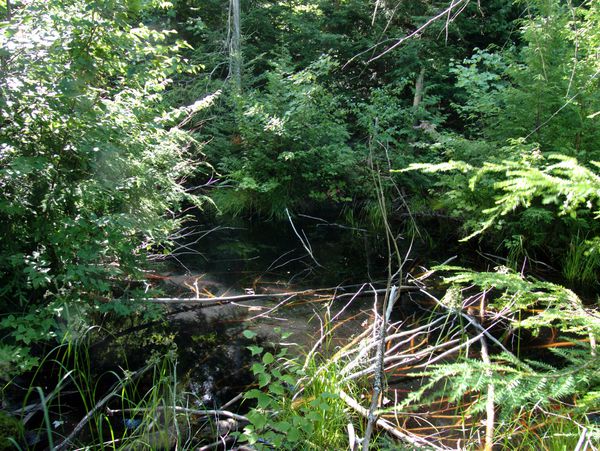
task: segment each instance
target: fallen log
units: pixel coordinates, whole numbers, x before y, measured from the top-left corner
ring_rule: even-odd
[[[220,305],[232,302],[240,302],[256,300],[275,299],[288,297],[305,296],[311,295],[316,296],[323,296],[318,293],[326,290],[324,288],[317,290],[305,290],[292,292],[278,293],[250,294],[200,298],[177,297],[153,298],[140,299],[145,302],[167,304],[177,304],[196,305],[200,307],[208,307],[216,305]],[[371,289],[358,293],[348,293],[336,294],[332,296],[334,300],[353,296],[362,297],[375,294],[385,293],[386,289]],[[406,286],[401,286],[397,289],[400,293],[407,292],[414,292],[419,291],[419,287],[410,285]],[[336,290],[334,288],[328,290]]]

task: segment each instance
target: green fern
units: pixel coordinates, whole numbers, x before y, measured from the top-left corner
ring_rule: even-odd
[[[475,357],[476,353],[460,353],[454,362],[428,366],[426,371],[410,374],[423,379],[420,389],[408,395],[404,401],[390,410],[397,412],[409,408],[417,409],[442,399],[457,406],[467,405],[463,416],[478,418],[486,414],[488,391],[490,384],[494,387],[494,404],[496,408],[497,434],[513,434],[515,424],[527,410],[542,416],[535,421],[556,425],[553,421],[543,418],[546,412],[559,409],[565,418],[579,418],[586,421],[586,414],[600,407],[598,393],[600,389],[600,360],[597,356],[594,343],[600,336],[600,317],[582,303],[574,292],[560,285],[528,278],[505,267],[499,267],[495,272],[475,272],[460,267],[442,266],[435,269],[446,272],[445,282],[449,285],[446,295],[439,301],[450,315],[467,315],[465,299],[485,296],[487,313],[489,317],[501,313],[513,333],[521,329],[527,329],[535,335],[543,330],[554,330],[561,334],[558,338],[566,347],[547,347],[553,358],[542,361],[522,358],[508,350],[501,350],[499,346],[491,346],[491,362],[487,363]],[[481,332],[465,324],[462,337],[463,342]],[[455,337],[456,330],[451,330],[446,335]]]

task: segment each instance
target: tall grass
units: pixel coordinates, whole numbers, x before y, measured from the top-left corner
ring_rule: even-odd
[[[590,242],[577,236],[572,239],[567,253],[564,260],[563,267],[563,276],[571,283],[576,283],[585,285],[589,285],[598,281],[598,276],[600,269],[600,250],[596,247],[592,246]]]
[[[176,358],[174,351],[164,355],[150,354],[144,367],[133,371],[127,368],[126,358],[114,363],[115,369],[98,374],[93,366],[90,344],[91,330],[77,341],[65,339],[63,343],[51,350],[42,361],[23,400],[23,405],[39,403],[38,408],[42,418],[35,424],[38,415],[27,414],[25,408],[22,419],[32,431],[44,436],[49,449],[169,449],[177,442],[181,450],[192,445],[191,429],[180,427],[180,415],[174,413],[181,400],[181,391],[177,381]],[[44,392],[40,384],[49,377],[57,385],[49,392]]]

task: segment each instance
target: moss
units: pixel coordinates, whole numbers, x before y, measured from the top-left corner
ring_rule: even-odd
[[[14,449],[14,444],[8,440],[11,437],[18,442],[20,441],[23,436],[23,427],[21,422],[15,418],[0,410],[0,451]]]

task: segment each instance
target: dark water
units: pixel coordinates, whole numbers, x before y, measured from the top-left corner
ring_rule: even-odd
[[[233,222],[225,226],[199,225],[191,229],[176,254],[161,271],[165,278],[160,285],[169,297],[193,297],[228,296],[247,293],[266,294],[318,290],[288,297],[265,298],[204,308],[187,308],[182,302],[169,307],[168,333],[172,334],[177,347],[179,377],[183,391],[190,393],[195,404],[216,408],[246,389],[253,380],[249,368],[254,359],[246,347],[258,341],[265,349],[286,347],[291,355],[301,359],[321,336],[325,318],[331,320],[329,326],[337,328],[329,345],[332,349],[362,332],[372,314],[373,296],[358,297],[352,300],[349,296],[330,302],[334,293],[354,293],[369,283],[382,288],[387,272],[384,242],[377,232],[354,229],[346,225],[313,218],[298,218],[293,221],[253,223]],[[255,332],[257,337],[249,341],[242,335],[244,330]],[[282,344],[281,331],[291,334]],[[406,252],[411,242],[406,240]]]
[[[205,402],[219,404],[251,381],[247,369],[250,363],[250,353],[244,348],[249,344],[241,332],[247,329],[257,333],[257,339],[269,346],[282,346],[279,330],[291,333],[283,345],[298,356],[307,351],[321,335],[321,320],[327,313],[341,324],[336,332],[336,340],[341,341],[361,332],[361,324],[370,313],[371,302],[359,297],[349,304],[349,297],[329,303],[334,287],[342,285],[354,285],[346,291],[357,290],[362,284],[385,277],[377,234],[305,218],[294,222],[294,227],[288,222],[251,224],[235,223],[214,229],[171,263],[173,271],[165,285],[172,294],[187,297],[199,296],[294,292],[299,290],[333,288],[288,298],[262,299],[176,313],[172,308],[171,324],[181,357],[180,367],[187,375],[192,387],[191,391]],[[215,346],[205,347],[197,345],[207,336],[211,336]],[[208,225],[198,227],[198,231],[213,229]]]
[[[351,281],[368,281],[370,277],[377,277],[382,273],[381,262],[382,257],[381,240],[377,233],[350,228],[343,224],[301,218],[293,220],[293,225],[286,221],[253,223],[235,222],[220,227],[198,226],[198,231],[213,230],[191,248],[198,253],[182,255],[180,268],[192,272],[204,272],[219,276],[232,283],[248,284],[258,276],[296,285],[327,286],[347,283]]]
[[[253,380],[249,367],[254,361],[246,347],[257,342],[267,349],[289,348],[291,356],[301,359],[321,336],[324,318],[332,319],[329,327],[337,327],[330,347],[334,349],[360,334],[372,319],[373,296],[331,301],[335,287],[347,286],[346,293],[356,291],[365,284],[381,287],[387,275],[387,254],[383,238],[375,232],[353,229],[343,224],[308,218],[298,218],[294,222],[232,223],[226,226],[199,225],[195,231],[203,238],[181,249],[181,253],[171,260],[162,287],[172,296],[191,297],[225,296],[247,293],[276,293],[331,288],[282,299],[260,299],[200,309],[170,308],[168,330],[177,345],[178,372],[182,390],[190,394],[193,404],[199,407],[217,408],[237,394],[246,390]],[[433,252],[420,242],[413,243],[407,238],[399,240],[401,251],[408,258],[407,270],[419,272],[419,265],[430,267],[445,260],[456,252],[442,238]],[[417,311],[427,310],[427,298],[421,305],[405,297],[399,305],[396,315],[418,317]],[[419,381],[403,378],[391,388],[400,396],[419,388]],[[493,262],[477,257],[468,259],[452,263],[489,270]],[[256,332],[256,338],[249,340],[243,336],[244,329]],[[292,333],[283,344],[279,330]],[[425,428],[429,426],[412,422],[406,427]]]
[[[138,328],[138,323],[122,324],[123,335],[93,348],[90,367],[97,381],[97,394],[107,391],[115,381],[111,371],[119,373],[124,361],[131,370],[142,367],[153,352],[165,352],[173,342],[176,346],[175,368],[180,393],[185,393],[190,407],[203,408],[217,408],[247,389],[254,380],[249,366],[256,360],[247,349],[248,345],[259,344],[266,349],[288,348],[291,356],[301,359],[321,336],[325,317],[336,330],[330,345],[332,349],[362,332],[372,314],[373,297],[341,298],[331,302],[334,292],[352,293],[369,283],[379,288],[387,274],[387,260],[384,242],[377,232],[354,229],[347,225],[313,218],[297,218],[292,222],[231,223],[225,226],[198,225],[188,230],[188,236],[182,240],[174,258],[155,268],[161,278],[157,285],[168,296],[185,298],[235,295],[247,293],[267,294],[317,289],[300,295],[271,299],[259,299],[204,308],[190,308],[179,302],[167,308],[167,321]],[[65,422],[63,427],[66,432],[87,412],[74,404],[77,400],[65,398],[61,401],[69,406],[68,414],[62,413],[51,419]],[[126,430],[129,418],[118,416],[109,419],[117,432]],[[150,374],[139,381],[137,390],[141,395],[148,390],[153,382]],[[424,246],[413,245],[409,260],[417,266],[415,255],[425,255]],[[411,243],[408,239],[399,241],[407,254]],[[244,335],[243,330],[255,331],[256,337],[248,340]],[[238,403],[228,408],[242,412],[247,408]],[[281,332],[288,332],[292,335],[282,341]]]

